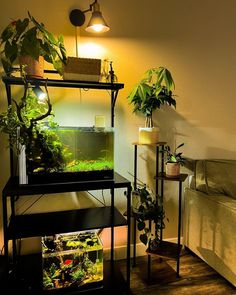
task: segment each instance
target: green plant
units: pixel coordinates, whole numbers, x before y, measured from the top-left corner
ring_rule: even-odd
[[[185,160],[182,156],[183,153],[182,152],[178,152],[179,148],[180,148],[185,144],[183,143],[179,145],[173,150],[172,151],[169,145],[167,145],[165,146],[162,152],[165,153],[166,157],[166,163],[180,163],[178,164],[183,165],[185,161]]]
[[[19,56],[30,55],[33,59],[38,60],[39,56],[43,56],[46,61],[52,64],[57,71],[62,75],[62,71],[63,67],[66,63],[67,59],[63,36],[56,37],[46,29],[44,24],[38,22],[28,11],[28,17],[23,19],[24,20],[19,19],[11,22],[2,32],[0,37],[1,59],[2,64],[6,75],[10,75],[12,73],[15,62],[19,62]]]
[[[145,115],[145,127],[153,127],[153,123],[152,116],[154,110],[161,108],[161,105],[167,104],[167,105],[176,107],[176,101],[173,96],[174,82],[171,74],[169,70],[163,67],[157,68],[152,68],[147,71],[146,72],[143,79],[136,85],[128,97],[129,103],[132,103],[134,107],[133,111],[134,113],[139,112]]]
[[[67,152],[63,146],[57,134],[52,130],[58,126],[53,120],[52,106],[50,102],[49,95],[47,89],[47,98],[44,103],[40,102],[33,92],[31,87],[26,83],[24,94],[19,103],[14,100],[13,99],[14,105],[10,105],[6,111],[0,114],[0,132],[9,135],[9,145],[18,155],[21,151],[22,144],[26,147],[27,167],[28,172],[47,172],[60,171],[64,166],[64,158]]]
[[[137,220],[137,228],[141,233],[139,237],[140,241],[144,244],[149,246],[155,241],[160,241],[160,237],[159,234],[160,230],[164,228],[164,224],[163,220],[165,215],[161,200],[159,196],[154,196],[147,188],[145,184],[144,186],[138,187],[133,192],[139,199],[139,204],[135,211],[135,215]],[[153,237],[150,229],[146,223],[148,220],[154,222],[155,226],[155,233]]]

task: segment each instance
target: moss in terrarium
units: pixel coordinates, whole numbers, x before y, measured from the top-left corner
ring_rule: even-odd
[[[100,159],[96,160],[87,160],[77,161],[73,161],[70,163],[65,167],[65,171],[70,172],[89,171],[95,171],[108,170],[112,170],[113,168],[113,161],[111,161],[104,159]]]

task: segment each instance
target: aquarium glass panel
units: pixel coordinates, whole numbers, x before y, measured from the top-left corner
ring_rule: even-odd
[[[100,239],[96,232],[76,232],[78,233],[61,234],[54,236],[50,236],[42,238],[42,258],[43,280],[43,289],[46,290],[70,287],[80,287],[90,284],[102,284],[103,278],[103,247]]]
[[[38,181],[39,183],[41,179],[47,181],[52,181],[56,180],[61,181],[69,181],[97,179],[113,179],[114,173],[114,128],[78,127],[66,127],[48,128],[45,126],[40,132],[39,137],[44,138],[41,141],[36,138],[34,144],[30,144],[26,149],[27,169],[29,180]],[[40,177],[37,180],[36,176]]]

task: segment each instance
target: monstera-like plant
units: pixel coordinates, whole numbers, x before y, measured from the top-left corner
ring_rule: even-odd
[[[2,32],[0,36],[1,62],[5,71],[6,75],[11,75],[15,64],[20,64],[22,69],[29,72],[29,64],[25,65],[24,61],[30,59],[39,62],[40,58],[43,59],[52,64],[55,69],[62,75],[63,67],[66,63],[67,59],[63,36],[56,37],[48,31],[43,23],[39,23],[28,11],[28,17],[10,22]]]

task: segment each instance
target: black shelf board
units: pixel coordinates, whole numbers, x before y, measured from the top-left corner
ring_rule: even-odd
[[[160,245],[158,245],[157,249],[153,250],[147,249],[146,252],[148,255],[152,255],[157,256],[162,258],[171,259],[177,259],[178,255],[179,247],[178,249],[178,244],[167,241],[161,241]]]
[[[116,172],[114,175],[114,179],[104,180],[97,180],[83,181],[71,182],[51,183],[33,184],[29,184],[19,185],[19,177],[11,177],[4,188],[2,193],[4,197],[12,196],[29,195],[27,196],[38,194],[43,194],[58,193],[78,191],[97,190],[103,189],[122,188],[126,188],[131,187],[131,182]]]
[[[42,289],[42,258],[40,253],[36,254],[25,255],[20,257],[16,272],[14,277],[8,282],[8,287],[5,294],[3,289],[2,291],[2,286],[0,286],[0,293],[3,294],[16,295],[20,294],[37,295],[66,295],[89,294],[93,295],[95,294],[100,295],[117,294],[121,295],[126,294],[131,294],[128,290],[126,281],[118,266],[115,261],[113,265],[110,261],[104,261],[104,278],[99,287],[99,284],[95,286],[91,284],[84,285],[83,287],[73,288],[67,288],[51,290],[46,291]]]
[[[44,86],[46,85],[52,87],[58,87],[75,88],[96,89],[115,90],[119,90],[125,87],[123,83],[106,83],[102,82],[84,81],[67,80],[53,79],[27,79],[27,80],[31,85]],[[15,77],[3,76],[2,81],[7,85],[25,85],[24,80],[20,77]]]
[[[184,182],[188,176],[188,174],[183,174],[182,172],[179,176],[175,177],[167,177],[165,172],[161,172],[157,174],[159,175],[154,177],[156,178],[154,179],[157,179],[169,181],[179,181]]]
[[[113,226],[122,226],[127,225],[127,221],[123,215],[115,207],[113,211],[111,205],[106,207],[98,207],[74,210],[70,210],[54,212],[41,213],[21,215],[17,215],[11,218],[8,230],[8,239],[19,238],[24,238],[31,237],[52,235],[60,233],[73,232],[84,230],[89,230],[97,228],[107,228]],[[113,214],[114,220],[112,217]]]

